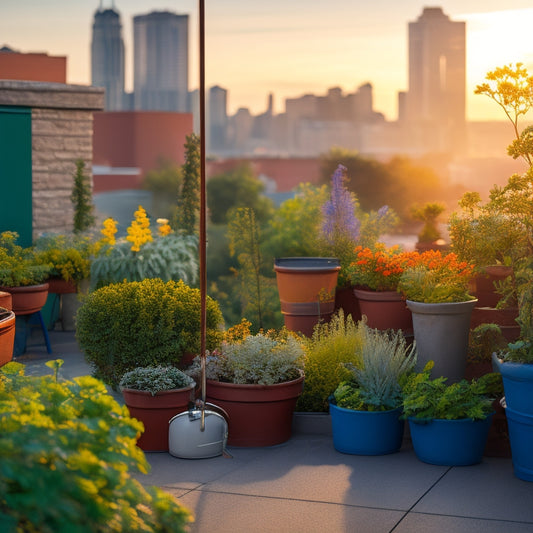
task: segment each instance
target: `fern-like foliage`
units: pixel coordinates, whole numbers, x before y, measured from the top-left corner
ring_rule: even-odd
[[[404,417],[414,417],[418,419],[464,419],[481,420],[486,418],[493,410],[492,401],[504,392],[500,373],[489,373],[476,380],[469,381],[465,380],[448,385],[444,376],[431,380],[429,376],[430,365],[422,373],[416,374],[404,388],[405,397],[403,403]]]
[[[401,332],[384,332],[366,327],[364,337],[361,357],[362,363],[359,367],[352,364],[345,365],[353,372],[353,381],[341,383],[335,392],[334,396],[338,406],[351,409],[375,411],[393,409],[399,407],[403,402],[402,387],[408,376],[413,370],[416,360],[416,348],[414,343],[410,348]]]

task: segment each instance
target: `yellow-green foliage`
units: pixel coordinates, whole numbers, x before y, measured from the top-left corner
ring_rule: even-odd
[[[137,367],[163,365],[176,366],[184,353],[198,354],[200,350],[200,289],[188,287],[182,280],[164,282],[160,279],[146,279],[139,282],[125,282],[108,285],[89,294],[78,311],[76,337],[87,360],[93,367],[95,376],[116,387],[124,373]],[[206,301],[206,347],[210,350],[217,348],[222,340],[222,315],[216,301],[208,297]]]
[[[0,530],[4,533],[34,532],[45,533],[73,532],[80,533],[159,532],[176,533],[185,531],[191,515],[172,496],[155,487],[144,487],[134,476],[136,472],[148,473],[149,465],[142,451],[136,446],[137,436],[143,428],[140,422],[130,417],[127,408],[118,404],[107,391],[103,383],[90,376],[77,377],[69,381],[58,379],[58,370],[63,361],[55,360],[45,364],[55,372],[53,376],[25,376],[21,363],[11,362],[0,369]]]
[[[350,315],[345,319],[342,310],[333,316],[329,323],[316,325],[312,338],[305,340],[305,377],[304,390],[298,401],[296,409],[300,411],[328,412],[328,397],[333,393],[340,382],[347,380],[351,377],[351,372],[341,364],[350,362],[356,366],[360,364],[363,341],[364,323],[355,324]]]

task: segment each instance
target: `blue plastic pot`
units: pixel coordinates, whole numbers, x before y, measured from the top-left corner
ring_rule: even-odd
[[[527,364],[508,362],[501,363],[496,354],[492,355],[493,366],[496,371],[501,373],[504,387],[506,405],[516,412],[533,415],[533,364]]]
[[[482,420],[463,419],[455,420],[436,419],[424,421],[411,417],[408,420],[413,447],[416,455],[423,462],[437,465],[452,466],[463,466],[475,464],[481,462],[487,441],[493,414],[490,414],[486,419]]]
[[[382,455],[396,452],[401,448],[405,423],[400,419],[401,409],[374,412],[353,410],[340,407],[330,403],[330,412],[332,425],[333,443],[336,450],[342,453],[358,455]]]
[[[507,406],[506,411],[508,429],[512,455],[513,468],[516,477],[526,481],[533,481],[533,415],[518,412],[512,409]]]

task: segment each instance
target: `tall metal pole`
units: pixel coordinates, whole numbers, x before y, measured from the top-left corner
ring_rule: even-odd
[[[199,99],[200,121],[200,216],[199,227],[200,237],[199,241],[200,263],[200,294],[201,306],[200,328],[201,342],[200,342],[202,374],[202,400],[201,431],[205,429],[206,376],[206,299],[207,287],[206,264],[206,185],[205,168],[206,152],[205,119],[205,11],[204,0],[199,0]]]

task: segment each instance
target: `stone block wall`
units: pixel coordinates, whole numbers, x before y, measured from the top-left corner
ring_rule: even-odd
[[[77,159],[85,160],[85,174],[89,177],[92,185],[92,158],[93,112],[103,110],[104,102],[104,90],[100,88],[62,84],[0,80],[0,105],[30,107],[32,120],[32,198],[33,218],[32,225],[34,238],[44,232],[69,233],[73,228],[73,211],[71,195]]]

